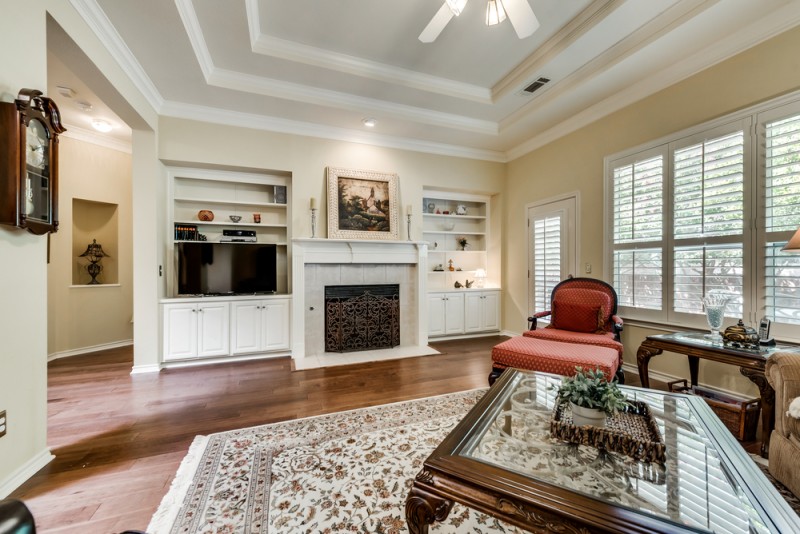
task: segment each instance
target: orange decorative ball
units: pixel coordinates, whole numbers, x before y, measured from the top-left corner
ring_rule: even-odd
[[[198,218],[200,221],[204,221],[209,222],[214,220],[214,215],[213,211],[209,210],[200,210],[198,213]]]

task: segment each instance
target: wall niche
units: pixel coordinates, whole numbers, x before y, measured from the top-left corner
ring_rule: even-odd
[[[73,198],[72,213],[72,255],[73,259],[72,280],[72,285],[90,285],[93,277],[89,274],[88,267],[90,263],[88,256],[82,256],[94,241],[102,247],[103,256],[97,263],[102,269],[96,277],[97,283],[102,285],[119,284],[119,270],[118,205],[109,203]]]

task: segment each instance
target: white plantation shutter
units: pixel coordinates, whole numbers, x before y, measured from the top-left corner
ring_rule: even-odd
[[[673,205],[673,308],[675,312],[703,314],[702,299],[712,289],[722,290],[739,296],[726,307],[726,315],[741,317],[744,276],[744,131],[737,131],[674,150]],[[703,243],[694,245],[699,240]]]
[[[553,289],[562,279],[561,270],[562,261],[561,252],[562,228],[562,216],[554,215],[532,220],[533,228],[534,270],[533,275],[534,297],[534,311],[542,311],[550,309],[550,296]]]
[[[613,189],[614,231],[614,243],[640,242],[658,240],[662,238],[663,204],[662,192],[663,188],[663,158],[658,156],[646,160],[637,162],[614,169]]]
[[[766,123],[765,129],[765,230],[768,240],[765,247],[765,311],[768,318],[778,323],[800,324],[800,254],[781,252],[782,247],[800,226],[800,114]]]
[[[658,310],[662,309],[663,274],[661,241],[663,237],[664,205],[663,195],[664,159],[662,153],[613,167],[612,200],[613,284],[617,293],[619,306],[646,309]]]

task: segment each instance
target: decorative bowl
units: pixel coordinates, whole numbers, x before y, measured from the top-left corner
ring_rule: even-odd
[[[242,216],[238,215],[230,215],[229,217],[232,222],[237,223],[242,219]]]
[[[198,213],[198,219],[201,221],[209,222],[214,220],[214,215],[213,211],[209,210],[200,210]]]
[[[440,223],[440,226],[442,230],[447,231],[451,231],[453,230],[455,226],[455,222],[453,221],[445,221]]]

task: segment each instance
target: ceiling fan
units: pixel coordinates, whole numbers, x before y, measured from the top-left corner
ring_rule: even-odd
[[[527,0],[487,0],[486,24],[490,26],[498,24],[508,17],[520,39],[530,36],[537,30],[540,24]],[[419,40],[425,43],[433,42],[453,17],[460,15],[468,0],[446,0],[442,6],[419,36]]]

